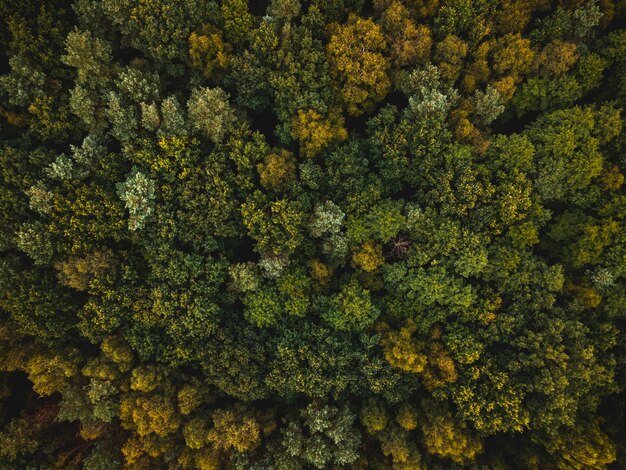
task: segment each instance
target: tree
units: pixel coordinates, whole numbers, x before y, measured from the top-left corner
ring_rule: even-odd
[[[171,400],[167,397],[159,395],[148,397],[142,395],[136,396],[128,395],[121,400],[120,407],[120,417],[123,427],[136,430],[137,434],[140,438],[145,438],[152,434],[162,438],[176,432],[179,428],[181,423],[180,416],[177,412],[174,405]]]
[[[310,289],[311,291],[311,281],[304,270],[299,267],[292,267],[277,280],[277,285],[278,291],[282,299],[284,307],[284,311],[290,315],[304,318],[311,308]]]
[[[491,124],[505,109],[501,95],[495,88],[490,85],[488,85],[484,93],[479,90],[476,91],[474,97],[474,111],[478,118],[478,122],[482,125],[487,126]]]
[[[267,9],[267,14],[278,19],[282,21],[289,22],[295,17],[299,16],[301,8],[300,0],[272,0],[269,5]]]
[[[452,35],[447,35],[440,43],[439,41],[435,47],[434,60],[439,70],[442,79],[449,83],[454,83],[459,77],[467,52],[468,48],[466,43],[456,36]]]
[[[105,101],[97,95],[94,91],[77,84],[71,91],[69,100],[70,108],[73,114],[77,116],[90,132],[101,134],[106,127],[105,112],[105,108],[101,105]]]
[[[300,142],[300,152],[307,157],[313,157],[331,144],[343,141],[347,138],[347,132],[344,126],[344,119],[342,114],[337,108],[333,108],[326,119],[314,110],[299,110],[292,123],[292,137]]]
[[[386,49],[386,43],[380,27],[369,19],[363,19],[356,16],[350,16],[347,24],[334,26],[330,40],[327,47],[327,52],[332,74],[340,82],[342,98],[350,115],[356,116],[368,111],[375,103],[383,99],[387,93],[390,86],[390,82],[387,73],[390,64],[383,54]]]
[[[585,215],[579,211],[567,211],[556,218],[550,228],[549,237],[558,245],[554,247],[561,252],[564,261],[577,269],[589,264],[599,264],[604,251],[613,241],[619,232],[619,225],[615,220],[606,219],[603,223],[599,223],[591,217]]]
[[[311,235],[315,237],[321,237],[327,234],[335,234],[340,232],[345,215],[337,205],[331,201],[324,201],[326,202],[316,204],[308,226]]]
[[[521,387],[517,385],[510,375],[505,372],[497,371],[495,366],[488,360],[487,365],[473,369],[474,377],[462,378],[457,382],[458,386],[453,394],[453,398],[461,417],[465,420],[472,423],[475,428],[483,434],[488,435],[507,430],[522,432],[529,427],[531,422],[529,410],[524,406],[525,393]],[[466,380],[472,381],[472,385],[466,385]]]
[[[30,256],[34,263],[43,265],[49,263],[53,256],[53,246],[50,238],[43,225],[35,222],[36,223],[27,223],[22,226],[17,233],[17,238],[16,243],[18,248]]]
[[[20,56],[13,56],[9,61],[11,73],[0,77],[0,85],[3,95],[7,95],[9,104],[20,106],[26,106],[37,98],[42,98],[45,94],[43,89],[45,82],[45,74],[34,68],[27,60]]]
[[[77,69],[79,83],[91,87],[96,87],[106,85],[110,74],[110,63],[112,59],[112,51],[110,43],[92,35],[90,31],[82,31],[76,30],[70,32],[66,40],[66,46],[67,54],[62,57],[62,61],[67,65]]]
[[[548,111],[570,106],[582,97],[583,90],[577,80],[573,76],[565,75],[554,79],[537,77],[532,77],[523,83],[513,97],[512,103],[516,110],[517,116],[522,116],[528,112],[535,111]]]
[[[402,228],[405,220],[401,212],[401,202],[388,199],[381,202],[370,208],[368,212],[355,216],[350,217],[347,222],[347,235],[349,240],[354,243],[361,243],[372,238],[384,243],[388,242],[398,234]]]
[[[155,197],[155,186],[153,181],[148,178],[138,170],[134,169],[128,177],[125,182],[118,184],[117,191],[120,198],[125,202],[125,206],[129,211],[130,216],[128,224],[129,229],[133,231],[143,228],[146,221],[154,211],[153,204]]]
[[[443,267],[436,267],[413,269],[408,269],[404,263],[394,263],[383,267],[383,273],[386,282],[396,286],[395,292],[386,299],[386,308],[399,314],[401,318],[409,318],[415,320],[418,332],[425,333],[436,323],[454,312],[460,313],[465,312],[469,313],[469,309],[476,299],[476,294],[472,287],[457,277],[449,275]],[[397,282],[401,279],[405,279],[405,282]]]
[[[229,450],[231,448],[239,452],[250,451],[259,445],[261,434],[261,427],[252,415],[240,406],[232,410],[220,409],[215,410],[212,414],[213,427],[207,434],[207,440],[213,444],[217,449]]]
[[[233,112],[228,100],[230,96],[220,88],[208,89],[210,88],[197,88],[192,91],[191,96],[187,104],[190,122],[192,128],[207,137],[216,144],[221,142],[225,134],[229,131],[235,120]]]
[[[409,11],[400,1],[396,0],[385,10],[381,18],[381,22],[390,46],[390,51],[393,63],[396,67],[400,67],[425,62],[429,57],[432,44],[432,39],[430,29],[424,24],[416,25],[410,18]]]
[[[353,252],[352,261],[354,266],[366,272],[373,272],[383,265],[385,260],[384,259],[381,246],[369,242],[365,242],[358,251]]]
[[[145,2],[137,4],[129,0],[105,0],[102,4],[102,10],[111,22],[119,29],[130,44],[152,58],[158,66],[163,67],[169,64],[175,65],[170,71],[177,75],[181,70],[176,62],[186,57],[185,52],[188,38],[191,32],[214,15],[211,11],[211,3],[198,0],[193,0],[176,5],[172,5],[165,1]]]
[[[108,98],[106,115],[111,126],[111,133],[116,139],[125,144],[129,143],[136,138],[138,123],[137,117],[133,107],[126,104],[118,94],[114,92],[110,92]]]
[[[517,32],[521,33],[527,26],[531,19],[531,14],[533,10],[539,6],[540,2],[528,2],[521,0],[507,0],[502,3],[496,14],[494,21],[496,29],[503,33],[513,33]]]
[[[343,140],[343,116],[335,103],[337,99],[337,93],[332,84],[325,46],[320,37],[315,31],[322,27],[319,22],[313,25],[289,25],[283,29],[280,40],[275,22],[264,22],[265,29],[269,29],[271,34],[265,33],[263,42],[257,41],[264,46],[257,54],[266,57],[265,62],[271,64],[267,74],[267,79],[272,89],[274,103],[272,108],[279,121],[274,132],[283,144],[289,144],[293,138],[300,140],[302,150],[308,144],[307,140],[319,140],[319,150],[333,140]],[[305,136],[310,132],[306,126],[318,126],[319,139]],[[311,156],[318,151],[313,147],[307,155]]]
[[[345,407],[340,408],[330,405],[309,404],[306,408],[301,409],[299,415],[286,422],[282,430],[279,451],[292,459],[296,463],[307,464],[320,469],[330,464],[343,465],[350,464],[358,459],[356,449],[360,442],[360,436],[353,426],[356,417]]]
[[[272,0],[252,2],[245,0],[16,0],[0,3],[0,468],[305,470],[310,468],[416,470],[450,468],[598,469],[624,466],[625,430],[626,195],[622,110],[626,105],[626,0]]]
[[[477,43],[481,40],[490,32],[492,17],[495,10],[494,5],[488,2],[473,2],[465,0],[449,0],[442,2],[441,7],[437,10],[437,14],[434,20],[435,29],[440,37],[451,34],[459,36],[469,36],[471,43]]]
[[[296,164],[292,153],[282,149],[275,153],[272,153],[266,156],[264,162],[258,164],[257,167],[259,174],[261,185],[266,189],[271,191],[278,192],[285,189],[287,185],[295,179]]]
[[[577,48],[576,44],[564,42],[559,40],[553,40],[544,47],[536,59],[539,70],[542,75],[551,76],[561,75],[567,72],[576,62],[578,58]]]
[[[228,41],[236,45],[243,43],[247,37],[254,24],[254,18],[249,12],[246,0],[225,0],[221,6],[221,11],[225,36]]]
[[[398,368],[406,372],[419,373],[423,371],[427,361],[427,357],[422,351],[423,347],[421,342],[412,337],[412,334],[416,329],[415,325],[410,321],[398,331],[388,331],[383,334],[381,344],[383,348],[386,360],[394,367]]]
[[[89,251],[90,247],[97,249],[102,241],[120,239],[125,222],[124,208],[119,199],[114,193],[95,183],[76,185],[67,182],[61,186],[63,191],[57,193],[53,211],[48,226],[48,232],[56,237],[62,236],[64,241],[61,246],[70,253]]]
[[[75,289],[84,291],[93,288],[103,287],[110,283],[110,277],[117,266],[117,261],[110,250],[97,251],[83,258],[71,258],[64,262],[56,263],[55,267],[58,271],[59,282]]]
[[[41,396],[47,396],[64,390],[68,384],[68,380],[77,375],[78,371],[79,358],[76,350],[71,350],[66,353],[58,352],[49,354],[41,353],[31,356],[27,361],[24,368],[33,384],[33,390]]]
[[[160,82],[158,74],[146,72],[136,65],[131,65],[126,67],[119,72],[118,77],[114,82],[124,97],[135,103],[144,103],[159,99],[159,92]]]
[[[569,466],[576,468],[601,468],[616,461],[616,451],[614,446],[600,428],[597,422],[593,421],[591,422],[582,423],[580,427],[567,433],[568,439],[568,443],[563,442],[561,437],[548,438],[548,451],[555,456],[557,468],[566,468]],[[571,444],[576,442],[576,446]]]
[[[224,155],[213,154],[205,159],[203,163],[192,168],[185,167],[186,176],[179,184],[176,193],[178,203],[174,213],[169,215],[177,220],[176,234],[180,239],[197,247],[201,250],[212,251],[215,239],[231,236],[241,233],[242,227],[239,217],[239,203],[234,196],[236,187],[228,170],[228,166]]]
[[[598,25],[602,17],[602,13],[597,3],[591,1],[590,3],[573,5],[576,8],[566,8],[559,6],[537,24],[532,33],[532,38],[537,41],[547,41],[551,39],[573,40],[580,41],[587,39],[593,35],[594,30]]]
[[[244,224],[248,230],[249,235],[257,242],[256,249],[262,253],[267,251],[275,255],[279,255],[283,252],[292,253],[302,241],[302,227],[304,216],[297,202],[284,199],[266,203],[258,191],[252,199],[242,204],[241,209]]]
[[[531,48],[529,40],[521,37],[519,34],[508,34],[498,39],[491,50],[492,62],[492,66],[495,73],[501,76],[509,75],[515,77],[528,73],[532,65],[534,58],[534,53]]]
[[[276,291],[265,291],[248,293],[244,299],[245,308],[244,315],[250,323],[258,327],[265,327],[275,324],[282,311]]]
[[[529,129],[529,136],[537,149],[538,164],[537,169],[537,189],[542,196],[549,200],[571,197],[573,193],[588,186],[602,171],[603,157],[599,149],[598,140],[595,136],[595,122],[593,109],[576,107],[565,111],[556,111],[544,116]]]
[[[221,31],[205,26],[198,32],[192,32],[189,37],[189,55],[192,65],[199,70],[207,78],[213,78],[214,74],[218,73],[228,65],[229,59],[229,50],[222,38]]]
[[[440,402],[430,399],[426,399],[421,403],[424,414],[421,428],[424,435],[424,443],[427,451],[431,454],[448,459],[459,464],[470,460],[483,451],[483,443],[465,424],[456,422],[445,402]]]
[[[372,302],[370,296],[370,292],[362,288],[357,282],[353,281],[344,285],[337,296],[333,298],[332,303],[327,310],[323,312],[323,318],[334,328],[338,330],[362,330],[373,323],[380,312]]]
[[[173,143],[177,141],[173,138],[181,138],[187,136],[188,133],[186,123],[180,104],[175,96],[170,96],[161,101],[161,117],[160,124],[157,124],[159,120],[154,110],[150,109],[146,117],[146,121],[147,127],[151,129],[159,127],[157,134],[163,139],[161,142],[168,142],[165,139],[172,139]],[[199,110],[204,110],[201,106]]]
[[[436,327],[431,331],[429,339],[418,340],[412,336],[416,329],[415,322],[409,321],[398,331],[390,331],[387,325],[382,326],[384,333],[381,343],[387,360],[391,365],[404,371],[420,375],[428,391],[456,381],[458,376],[455,363],[441,340],[441,330]]]
[[[256,55],[247,50],[240,55],[233,56],[231,63],[232,74],[227,75],[226,79],[231,81],[239,92],[235,98],[237,105],[245,109],[250,109],[258,112],[264,110],[269,106],[272,89],[269,82],[270,70],[266,63]]]

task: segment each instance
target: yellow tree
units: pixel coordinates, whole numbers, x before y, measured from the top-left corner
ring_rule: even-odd
[[[432,44],[432,39],[430,29],[425,25],[417,25],[411,20],[409,11],[400,1],[396,0],[385,11],[381,18],[381,23],[389,43],[391,56],[394,66],[400,67],[426,61],[429,57]]]
[[[507,34],[497,39],[491,51],[492,55],[492,67],[498,76],[504,76],[509,75],[516,78],[529,72],[533,63],[534,55],[529,39],[523,38],[518,34]]]
[[[292,123],[292,137],[300,142],[300,153],[307,157],[312,157],[333,143],[342,141],[346,139],[348,134],[344,126],[344,118],[339,108],[333,108],[326,118],[313,109],[303,110],[299,110]]]
[[[546,45],[536,57],[536,64],[539,72],[545,76],[557,76],[566,73],[576,62],[579,56],[576,44],[555,39]]]
[[[110,250],[98,250],[84,257],[72,257],[66,261],[56,263],[55,266],[58,272],[59,283],[68,286],[77,290],[85,291],[92,287],[96,287],[101,284],[106,282],[106,278],[115,266],[117,261]]]
[[[357,250],[353,253],[352,262],[353,266],[367,272],[373,272],[383,265],[385,260],[382,251],[382,247],[378,244],[368,241],[367,241]]]
[[[471,432],[467,424],[456,420],[445,402],[436,401],[432,399],[423,399],[422,404],[422,409],[424,413],[424,418],[420,425],[424,436],[424,445],[429,454],[448,459],[459,464],[467,463],[473,460],[475,456],[483,451],[483,442]]]
[[[386,50],[387,45],[381,28],[370,19],[364,19],[351,14],[346,25],[331,25],[331,36],[327,49],[328,58],[332,73],[340,84],[341,94],[348,111],[352,115],[357,116],[367,111],[376,103],[380,101],[386,96],[391,84],[387,74],[390,66],[389,61],[383,54]]]
[[[448,35],[436,45],[434,59],[440,72],[442,78],[448,82],[453,83],[458,79],[468,52],[468,47],[466,43],[458,37],[454,35]]]
[[[257,165],[257,170],[259,174],[261,185],[266,189],[276,192],[283,190],[289,183],[295,179],[296,167],[296,162],[292,153],[286,150],[282,149],[266,156],[263,162]]]
[[[225,450],[234,449],[239,452],[247,451],[256,448],[261,442],[262,427],[251,413],[241,406],[237,406],[232,409],[218,409],[214,411],[212,416],[213,424],[213,428],[208,431],[207,437],[208,441],[212,443],[215,448]]]
[[[383,334],[381,343],[384,353],[386,359],[392,367],[400,369],[406,372],[415,373],[419,373],[423,372],[426,365],[427,359],[426,355],[422,352],[424,344],[411,336],[416,329],[415,323],[409,321],[406,325],[399,330],[388,330]]]
[[[428,341],[414,338],[413,334],[416,330],[416,325],[410,320],[398,330],[390,330],[387,325],[382,326],[383,333],[381,343],[385,357],[391,366],[410,373],[420,374],[426,388],[432,390],[456,381],[458,377],[454,361],[445,347],[441,339],[442,333],[439,327],[434,328]]]
[[[192,32],[189,38],[189,54],[192,65],[201,72],[207,78],[211,78],[216,72],[225,68],[228,62],[228,45],[223,42],[221,32],[213,27],[204,27],[198,32]]]
[[[536,7],[538,2],[534,0],[503,0],[496,12],[494,18],[494,25],[498,32],[506,33],[522,32],[530,22],[532,10]]]

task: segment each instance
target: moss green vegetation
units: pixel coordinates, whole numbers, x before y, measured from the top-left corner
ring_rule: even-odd
[[[0,0],[0,469],[400,470],[489,469],[583,470],[626,467],[626,130],[626,1],[613,0]]]

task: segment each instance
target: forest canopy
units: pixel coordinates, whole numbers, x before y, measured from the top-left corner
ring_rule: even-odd
[[[252,470],[591,469],[626,468],[626,129],[626,0],[0,0],[0,469],[149,469]]]

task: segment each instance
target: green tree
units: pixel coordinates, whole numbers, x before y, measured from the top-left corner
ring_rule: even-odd
[[[267,203],[260,193],[256,192],[252,199],[242,204],[241,209],[244,224],[250,236],[257,242],[256,249],[260,252],[268,251],[276,256],[284,252],[292,252],[298,247],[302,240],[302,228],[304,215],[297,202],[283,199]]]
[[[187,105],[191,127],[201,133],[214,143],[220,143],[235,121],[235,117],[228,101],[229,95],[220,88],[208,89],[210,88],[198,88],[193,90]]]
[[[128,224],[129,229],[133,231],[143,228],[146,221],[154,211],[155,187],[154,182],[148,178],[142,173],[136,169],[128,176],[125,182],[118,184],[117,189],[118,195],[124,201],[130,216]]]
[[[246,0],[225,0],[221,5],[221,12],[224,28],[225,37],[230,42],[237,45],[245,41],[254,24],[254,18],[248,10],[248,6]]]
[[[338,330],[361,330],[372,324],[378,316],[380,312],[372,302],[370,296],[370,292],[362,288],[357,282],[353,281],[344,285],[337,296],[333,298],[332,303],[327,310],[323,312],[323,318],[334,328]]]
[[[86,86],[95,87],[106,85],[110,77],[110,65],[112,58],[112,49],[110,43],[92,35],[90,31],[82,31],[76,30],[69,33],[66,42],[66,46],[67,54],[62,57],[62,61],[69,66],[77,69],[78,77],[78,82]]]
[[[576,107],[561,111],[556,111],[540,118],[529,130],[529,137],[537,149],[537,190],[547,200],[570,198],[577,191],[585,188],[602,172],[603,156],[600,151],[598,138],[610,139],[616,128],[604,130],[596,128],[596,116],[593,109]],[[620,126],[618,120],[615,125]]]
[[[279,452],[284,453],[286,457],[297,465],[307,464],[320,469],[330,464],[345,465],[355,462],[358,457],[356,450],[360,442],[360,436],[353,426],[356,416],[345,407],[340,408],[330,405],[309,404],[306,408],[301,409],[299,415],[288,421],[281,431],[281,438],[279,442]]]
[[[174,5],[165,1],[141,2],[137,3],[131,0],[104,0],[101,7],[106,16],[120,31],[132,46],[142,51],[154,60],[157,65],[163,67],[170,64],[175,66],[169,71],[177,74],[181,70],[177,61],[184,60],[188,36],[192,31],[215,15],[213,2],[206,2],[195,0]]]

